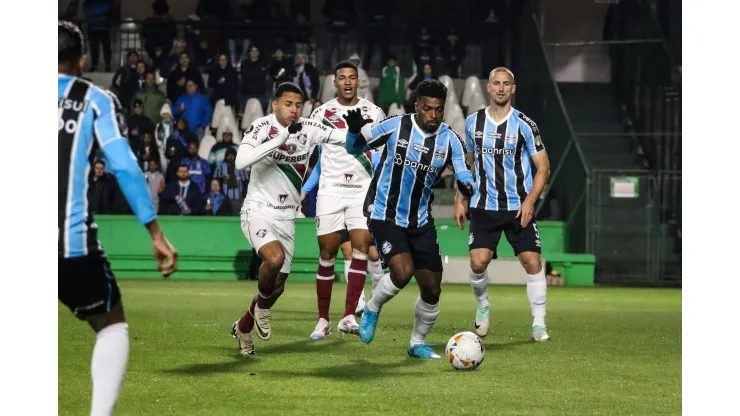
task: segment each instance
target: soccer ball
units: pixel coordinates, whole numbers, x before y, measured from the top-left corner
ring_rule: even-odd
[[[477,335],[471,332],[460,332],[452,337],[447,343],[445,352],[452,367],[457,370],[474,370],[482,363],[485,353],[485,345]]]

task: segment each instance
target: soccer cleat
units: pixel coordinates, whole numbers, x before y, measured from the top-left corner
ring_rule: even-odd
[[[427,344],[418,344],[413,346],[409,345],[407,351],[409,357],[413,357],[425,359],[440,359],[441,357],[433,351],[431,347]]]
[[[348,315],[341,320],[338,325],[338,330],[343,333],[348,334],[354,334],[354,335],[358,334],[359,326],[355,319],[355,315]]]
[[[330,334],[331,330],[331,323],[324,318],[320,318],[315,328],[309,337],[313,340],[321,340],[326,338],[326,336]]]
[[[254,314],[255,326],[258,337],[262,340],[269,340],[271,337],[271,316],[270,309],[261,309],[255,305],[254,310]]]
[[[371,312],[366,305],[363,312],[363,316],[359,325],[359,334],[361,339],[364,343],[368,344],[372,341],[374,337],[378,319],[379,315],[379,312]]]
[[[241,355],[255,355],[254,345],[251,337],[251,333],[245,334],[239,331],[238,326],[239,321],[237,320],[232,326],[231,335],[237,339],[239,344],[239,351]]]
[[[474,322],[475,330],[476,334],[481,337],[485,337],[487,335],[489,328],[489,317],[490,307],[486,307],[477,309],[475,323]]]
[[[550,340],[550,338],[546,331],[546,326],[535,325],[532,329],[533,333],[533,337],[534,341],[546,341]]]

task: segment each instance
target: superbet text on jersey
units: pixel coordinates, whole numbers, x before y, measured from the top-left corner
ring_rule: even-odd
[[[243,210],[248,206],[257,206],[265,214],[277,219],[294,219],[297,211],[300,207],[300,191],[307,168],[309,157],[316,145],[327,142],[331,137],[334,131],[310,119],[300,118],[297,122],[302,124],[302,129],[298,133],[290,135],[286,142],[261,160],[252,165],[250,183],[244,203]],[[256,147],[265,142],[276,138],[281,131],[285,131],[287,127],[281,126],[274,115],[274,113],[254,121],[244,135],[241,145]]]
[[[370,184],[372,176],[372,162],[371,152],[354,155],[348,153],[343,145],[324,144],[321,149],[321,175],[319,185],[318,196],[323,195],[352,198],[356,197],[363,198]],[[361,97],[355,106],[343,106],[335,98],[318,107],[312,114],[310,118],[331,129],[346,133],[347,129],[346,122],[343,117],[350,109],[360,109],[364,118],[373,120],[371,127],[375,125],[386,117],[379,107]]]

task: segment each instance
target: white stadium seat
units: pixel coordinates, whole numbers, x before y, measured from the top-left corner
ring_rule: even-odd
[[[255,98],[251,98],[246,102],[241,122],[241,130],[247,130],[252,123],[257,119],[265,115],[263,111],[262,106],[259,100]]]

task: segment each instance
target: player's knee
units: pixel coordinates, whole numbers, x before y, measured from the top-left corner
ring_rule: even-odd
[[[99,332],[106,327],[118,323],[125,322],[122,304],[120,301],[108,312],[87,317],[86,319],[89,324],[96,333]]]
[[[281,269],[285,260],[285,253],[281,250],[274,250],[264,254],[262,258],[263,264],[267,264],[272,270],[277,270]]]
[[[485,272],[488,266],[489,262],[487,259],[472,257],[471,258],[470,265],[473,272],[477,274],[481,274]]]
[[[436,287],[426,287],[420,294],[423,301],[428,304],[433,305],[438,304],[441,294],[441,286],[437,285]]]
[[[540,257],[538,253],[521,253],[519,257],[520,262],[524,268],[527,274],[533,275],[539,273],[541,270],[541,264]]]
[[[320,259],[326,262],[336,261],[336,256],[337,250],[332,250],[332,249],[328,247],[324,247],[320,249]]]
[[[406,286],[410,281],[413,275],[414,271],[413,265],[406,264],[404,263],[391,268],[391,279],[398,288],[402,288]]]

